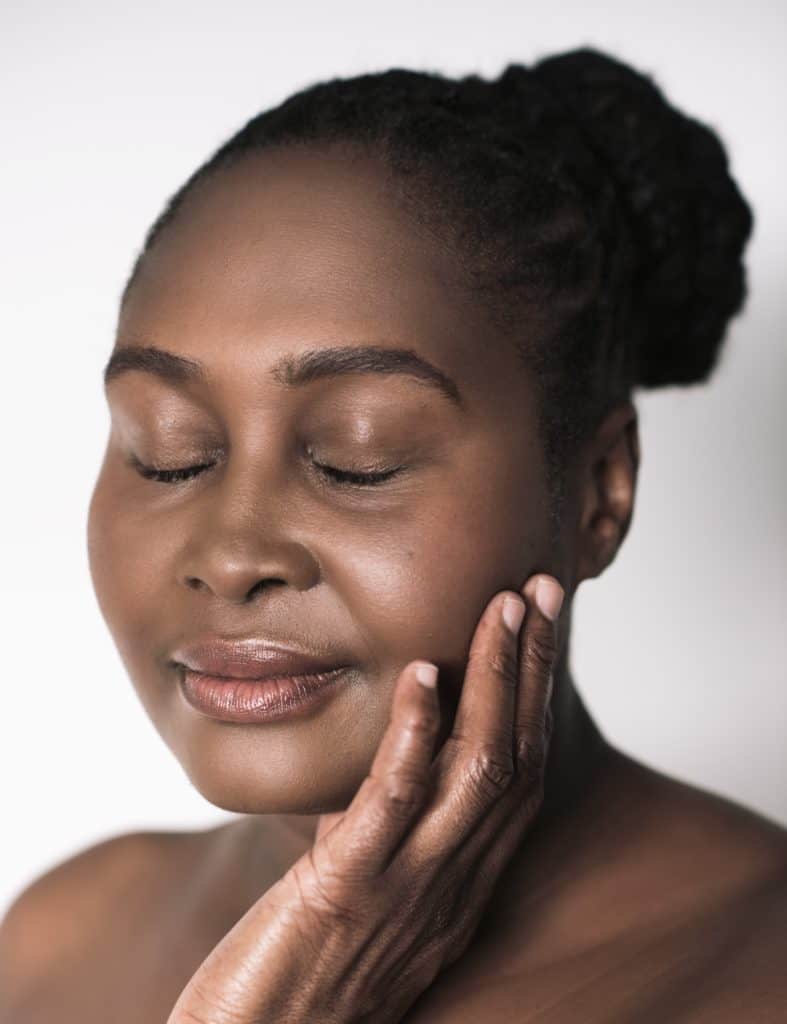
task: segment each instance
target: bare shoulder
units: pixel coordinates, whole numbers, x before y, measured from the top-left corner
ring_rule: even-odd
[[[660,889],[670,910],[662,920],[666,928],[653,930],[652,962],[669,965],[654,988],[653,1019],[702,1024],[736,1024],[740,1021],[763,1022],[781,1020],[787,1000],[787,849],[787,828],[738,802],[638,765],[652,836],[649,870],[655,875],[655,861],[661,863]],[[641,1020],[651,1019],[643,1012]]]
[[[696,945],[696,955],[706,958],[704,967],[696,973],[690,990],[683,992],[683,1017],[675,1010],[674,1019],[719,1024],[747,1021],[775,1021],[782,1019],[787,1001],[787,973],[783,970],[787,959],[787,831],[777,823],[733,801],[687,786],[683,795],[688,816],[682,828],[693,831],[698,845],[702,842],[706,850],[705,868],[718,883],[718,898],[700,918],[694,931],[687,934]]]
[[[636,819],[640,849],[649,848],[654,851],[654,857],[673,872],[677,883],[683,878],[691,885],[710,891],[734,893],[783,876],[787,863],[787,829],[779,823],[732,799],[656,770],[615,751],[614,770],[626,773],[632,821]]]
[[[79,962],[81,952],[103,935],[109,948],[114,936],[128,932],[131,919],[145,912],[156,893],[173,880],[189,860],[197,863],[221,828],[198,832],[134,831],[105,839],[84,848],[34,879],[16,896],[0,922],[0,1024],[10,1019],[11,1007],[27,993],[41,988],[45,979],[62,976]]]
[[[700,912],[676,923],[663,942],[656,941],[650,952],[655,952],[661,945],[665,952],[662,962],[668,968],[654,985],[653,1021],[668,1019],[676,1024],[737,1024],[741,1022],[776,1022],[784,1019],[784,1009],[787,1004],[787,975],[783,969],[787,958],[787,868],[783,859],[780,865],[773,863],[769,870],[752,872],[747,880],[728,887],[715,902],[704,906]],[[651,1020],[646,1014],[640,1019]]]

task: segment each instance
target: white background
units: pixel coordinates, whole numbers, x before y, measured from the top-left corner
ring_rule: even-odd
[[[346,2],[113,4],[6,0],[0,20],[2,319],[2,688],[0,766],[5,830],[0,852],[0,905],[53,863],[106,836],[138,828],[201,828],[234,817],[206,802],[193,788],[139,706],[97,608],[87,569],[85,514],[103,450],[108,422],[99,375],[110,350],[119,293],[145,230],[166,199],[214,148],[254,114],[317,79],[398,67],[495,76],[508,61],[528,61],[589,42],[651,73],[677,106],[717,128],[727,145],[734,173],[754,205],[758,225],[749,250],[751,293],[747,312],[733,323],[720,368],[708,386],[669,389],[639,398],[643,460],[633,528],[613,569],[580,589],[575,605],[572,664],[581,690],[608,739],[652,766],[737,800],[787,823],[785,628],[787,564],[785,425],[785,266],[785,6],[764,0],[746,3],[542,2]]]

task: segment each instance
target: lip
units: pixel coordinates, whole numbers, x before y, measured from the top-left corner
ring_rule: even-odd
[[[211,637],[180,647],[173,652],[172,659],[179,671],[179,682],[183,697],[195,709],[206,716],[226,722],[262,722],[302,716],[315,710],[335,693],[340,682],[346,678],[351,666],[340,658],[266,641],[258,637],[235,639]]]
[[[262,679],[289,676],[311,675],[331,670],[348,663],[339,656],[314,652],[302,647],[294,647],[256,637],[226,639],[215,635],[180,647],[172,653],[172,659],[193,671],[216,677],[231,677],[235,679]]]

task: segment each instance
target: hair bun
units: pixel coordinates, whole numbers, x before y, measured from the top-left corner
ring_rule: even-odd
[[[706,378],[715,365],[728,320],[742,308],[747,293],[742,254],[753,225],[752,212],[728,172],[727,153],[713,130],[673,108],[650,78],[625,64],[592,49],[584,48],[542,59],[527,71],[578,121],[585,140],[611,176],[638,253],[631,303],[638,328],[635,353],[631,353],[634,385],[646,387],[692,383]]]

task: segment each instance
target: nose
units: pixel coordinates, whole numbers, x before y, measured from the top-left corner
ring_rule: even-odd
[[[198,560],[192,559],[189,570],[182,577],[185,585],[191,589],[208,591],[230,603],[247,603],[265,587],[276,584],[287,584],[299,590],[305,590],[316,584],[320,575],[312,570],[313,561],[303,547],[297,544],[266,544],[263,552],[262,544],[218,543],[214,541]]]
[[[264,504],[245,489],[230,493],[229,475],[209,499],[203,495],[200,500],[212,503],[200,509],[199,524],[190,534],[182,557],[178,575],[181,583],[191,589],[205,591],[231,603],[247,603],[266,587],[283,584],[305,591],[318,583],[320,578],[320,564],[306,545],[291,535],[292,524],[282,503],[269,495]]]

